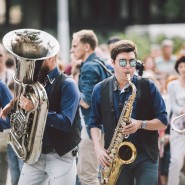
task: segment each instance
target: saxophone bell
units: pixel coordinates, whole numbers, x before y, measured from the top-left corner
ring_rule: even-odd
[[[126,141],[122,142],[118,148],[118,156],[121,161],[122,159],[122,164],[128,164],[132,163],[135,159],[137,154],[135,146],[130,142]]]

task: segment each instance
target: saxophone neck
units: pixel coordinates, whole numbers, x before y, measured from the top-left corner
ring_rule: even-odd
[[[136,86],[134,84],[133,82],[132,84],[131,77],[130,73],[127,73],[127,76],[128,82],[132,89],[132,95],[136,96],[135,95],[136,93]],[[134,96],[134,100],[135,98]]]

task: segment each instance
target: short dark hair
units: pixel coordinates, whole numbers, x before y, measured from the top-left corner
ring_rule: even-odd
[[[116,42],[120,41],[120,38],[119,38],[115,36],[111,37],[110,37],[107,42],[108,45],[112,44]]]
[[[176,60],[175,67],[176,72],[179,73],[178,68],[179,64],[181,63],[185,63],[185,55],[184,54],[182,55]]]
[[[88,43],[93,51],[94,49],[95,51],[95,47],[96,48],[98,44],[98,40],[96,34],[91,30],[82,30],[73,34],[73,38],[77,36],[78,37],[79,37],[81,42],[84,43]]]
[[[112,48],[111,46],[110,54],[112,59],[115,60],[118,54],[124,52],[134,52],[136,59],[137,57],[136,47],[135,43],[129,40],[121,40],[113,44]]]

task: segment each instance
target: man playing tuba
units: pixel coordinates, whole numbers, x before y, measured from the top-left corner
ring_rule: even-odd
[[[58,42],[52,42],[52,39],[50,35],[38,30],[20,30],[16,31],[16,40],[19,42],[15,48],[11,47],[10,51],[19,59],[17,69],[18,73],[15,77],[15,83],[18,84],[17,98],[4,109],[1,116],[5,118],[10,111],[11,123],[10,142],[17,153],[17,155],[25,161],[19,181],[18,185],[41,184],[47,181],[51,184],[59,185],[66,184],[75,185],[76,179],[76,156],[77,152],[76,147],[80,141],[80,136],[78,128],[77,115],[77,111],[80,99],[78,89],[74,80],[63,74],[61,74],[57,66],[57,62]],[[49,39],[51,39],[46,41],[46,46],[42,51],[44,55],[37,55],[36,49],[35,51],[32,41],[37,40],[34,44],[40,44],[44,43],[44,39]],[[38,105],[45,100],[48,100],[50,104],[44,103],[44,107]],[[29,42],[20,47],[20,42],[24,41]],[[5,46],[8,39],[6,37],[4,40]],[[19,53],[21,48],[24,54]],[[46,122],[44,123],[45,113],[46,115]],[[55,47],[57,47],[56,51],[52,52]],[[42,144],[38,143],[40,138]],[[38,76],[38,82],[35,76]],[[17,40],[17,36],[21,37]],[[38,71],[37,67],[41,67]],[[44,127],[40,127],[43,123]],[[41,149],[41,152],[36,151]],[[39,33],[39,40],[37,37]],[[48,108],[48,110],[44,109],[43,108]],[[25,49],[27,46],[29,49]],[[27,53],[33,51],[33,53]]]

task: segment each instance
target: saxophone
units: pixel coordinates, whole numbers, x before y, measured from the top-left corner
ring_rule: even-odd
[[[10,121],[11,127],[9,135],[9,143],[12,147],[18,157],[28,164],[32,164],[38,161],[41,152],[42,146],[42,141],[48,110],[48,99],[47,94],[42,84],[38,82],[39,74],[43,61],[48,58],[56,55],[59,50],[59,46],[58,42],[54,37],[47,33],[40,30],[30,29],[18,29],[20,30],[15,30],[8,33],[3,37],[3,44],[7,50],[17,58],[16,68],[16,72],[14,78],[14,93],[15,101],[10,116]],[[31,100],[34,106],[34,109],[30,111],[24,111],[19,104],[21,94]]]
[[[123,164],[128,164],[132,163],[135,159],[137,154],[135,146],[130,142],[126,141],[122,141],[130,136],[126,135],[122,135],[122,128],[128,124],[130,123],[130,119],[133,107],[133,103],[135,99],[136,95],[136,88],[134,84],[130,81],[130,74],[127,74],[128,82],[129,84],[132,88],[132,93],[129,97],[127,101],[125,103],[120,116],[113,136],[110,145],[107,150],[107,152],[109,156],[112,160],[108,162],[110,162],[110,166],[108,167],[102,167],[101,172],[101,185],[105,184],[108,185],[115,185],[119,176],[120,173],[123,166]]]

